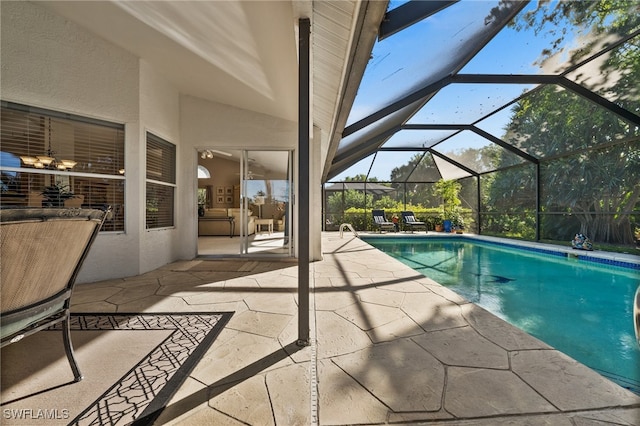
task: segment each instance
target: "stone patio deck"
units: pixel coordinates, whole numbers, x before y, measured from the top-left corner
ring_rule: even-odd
[[[141,276],[76,286],[72,309],[77,312],[159,312],[236,311],[232,319],[157,420],[155,424],[196,425],[315,425],[415,423],[470,425],[583,425],[590,424],[640,425],[640,398],[582,365],[377,250],[357,238],[328,233],[323,235],[324,261],[311,263],[311,347],[297,347],[297,265],[293,262],[241,260],[198,260],[177,262]]]

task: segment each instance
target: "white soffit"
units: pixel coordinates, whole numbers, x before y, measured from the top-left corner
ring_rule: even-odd
[[[329,131],[333,123],[342,94],[345,69],[349,63],[354,26],[354,17],[359,1],[344,1],[340,2],[316,1],[313,5],[313,24],[312,28],[313,50],[313,106],[314,124],[324,130]]]

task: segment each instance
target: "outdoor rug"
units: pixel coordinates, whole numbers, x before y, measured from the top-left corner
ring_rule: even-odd
[[[72,313],[71,334],[77,360],[84,379],[73,384],[73,375],[64,352],[61,331],[53,329],[40,332],[2,349],[1,367],[0,424],[5,425],[133,425],[152,424],[231,318],[232,312],[214,313]]]

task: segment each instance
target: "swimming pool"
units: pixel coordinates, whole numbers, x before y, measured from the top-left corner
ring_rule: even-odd
[[[632,318],[634,295],[640,281],[640,269],[610,265],[588,261],[578,260],[563,253],[541,250],[536,251],[519,249],[514,246],[480,241],[462,237],[425,237],[399,238],[361,237],[368,243],[489,311],[595,370],[622,386],[640,394],[640,350],[636,342]]]

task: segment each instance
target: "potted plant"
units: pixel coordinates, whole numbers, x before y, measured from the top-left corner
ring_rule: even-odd
[[[41,193],[45,199],[41,202],[43,207],[64,207],[64,201],[74,197],[74,193],[70,190],[68,185],[64,185],[60,182],[56,182],[56,183],[50,186],[45,187]]]
[[[436,195],[442,199],[442,208],[444,216],[443,224],[444,224],[445,230],[449,231],[453,230],[453,223],[455,217],[459,211],[461,203],[459,196],[460,191],[462,186],[458,181],[441,179],[435,184],[434,188]],[[449,225],[452,229],[447,229]]]
[[[204,188],[199,188],[198,191],[198,216],[202,218],[205,214],[206,208],[206,203],[207,199],[206,194],[206,189]]]
[[[422,220],[425,222],[427,229],[427,230],[431,231],[435,230],[435,217],[428,215]]]
[[[460,208],[456,208],[454,212],[452,214],[452,218],[453,230],[458,234],[462,234],[464,229],[465,223],[464,225],[464,220],[461,209]]]
[[[262,220],[262,207],[265,203],[266,202],[265,197],[265,192],[261,190],[259,190],[254,197],[253,202],[254,206],[258,206],[258,218]]]
[[[276,231],[284,231],[284,221],[285,207],[286,207],[284,202],[277,202],[275,205],[275,209],[273,217],[274,217],[274,226]]]
[[[436,232],[442,232],[444,228],[443,229],[444,215],[445,214],[441,213],[440,214],[436,216],[433,218],[434,224],[434,228]]]

